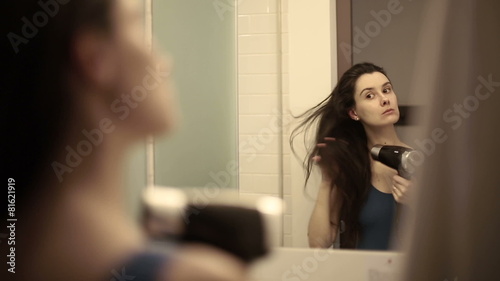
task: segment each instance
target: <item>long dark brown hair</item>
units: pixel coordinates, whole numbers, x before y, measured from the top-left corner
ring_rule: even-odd
[[[69,88],[67,74],[74,67],[72,53],[75,36],[80,30],[90,28],[110,35],[112,31],[112,10],[115,0],[73,0],[60,4],[64,1],[9,0],[3,18],[4,31],[1,37],[7,48],[2,51],[2,65],[3,71],[1,117],[4,124],[7,144],[2,149],[2,160],[8,164],[5,170],[7,177],[14,179],[16,184],[16,205],[18,212],[27,213],[32,211],[32,203],[50,195],[51,191],[40,183],[49,175],[53,175],[51,164],[55,156],[64,149],[63,143],[75,106],[75,100]],[[57,191],[57,186],[51,186],[52,189]]]
[[[349,112],[355,105],[354,95],[356,82],[361,75],[375,72],[379,72],[387,76],[384,69],[371,63],[361,63],[353,66],[344,73],[330,95],[318,104],[297,117],[303,119],[297,128],[292,131],[290,142],[293,151],[293,140],[304,131],[304,139],[317,123],[314,140],[314,145],[309,148],[304,163],[306,174],[305,186],[311,175],[315,163],[314,156],[320,156],[321,160],[317,163],[328,178],[332,179],[331,188],[337,187],[343,200],[340,217],[342,224],[340,244],[341,248],[355,248],[361,231],[359,224],[360,211],[365,201],[371,182],[371,168],[366,134],[362,124],[350,118]],[[325,137],[335,138],[337,140],[325,142]],[[326,147],[321,148],[316,145],[320,143],[327,143]]]

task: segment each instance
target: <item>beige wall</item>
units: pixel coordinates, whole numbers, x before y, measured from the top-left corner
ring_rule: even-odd
[[[279,22],[282,17],[280,11],[286,14],[287,10],[286,1],[272,0],[244,0],[238,1],[238,71],[239,165],[239,186],[240,198],[250,199],[265,195],[281,197],[289,190],[289,153],[282,141],[286,138],[281,125],[288,95],[287,87],[282,85],[287,67],[282,57],[282,53],[286,52],[286,38],[286,20],[283,25]],[[273,239],[279,241],[279,245],[288,245],[288,238],[285,244],[283,233],[287,237],[292,233],[287,223],[290,219],[290,213],[284,214],[285,228]]]
[[[335,19],[335,1],[326,0],[306,1],[298,1],[290,0],[289,7],[289,42],[290,56],[289,60],[290,100],[290,110],[295,115],[299,114],[315,105],[329,95],[336,82],[332,77],[337,77],[336,68],[336,29],[335,20],[331,21],[331,18]],[[304,188],[304,172],[301,161],[304,157],[305,150],[302,142],[295,142],[300,161],[296,157],[291,158],[291,164],[292,231],[293,235],[292,246],[297,247],[307,247],[307,227],[319,183],[318,174],[314,175],[305,191]],[[303,139],[300,135],[297,140]]]

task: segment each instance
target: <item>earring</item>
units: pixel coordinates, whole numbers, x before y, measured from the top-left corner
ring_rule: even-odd
[[[359,117],[356,117],[355,120],[358,121],[359,121]]]

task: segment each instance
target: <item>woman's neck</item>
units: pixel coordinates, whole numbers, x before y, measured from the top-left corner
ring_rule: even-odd
[[[85,92],[77,96],[87,97],[77,102],[81,105],[75,109],[80,111],[74,113],[70,123],[75,125],[68,127],[66,137],[61,146],[66,148],[58,155],[62,165],[66,165],[69,169],[61,170],[57,178],[65,196],[93,200],[94,204],[101,203],[111,207],[113,211],[122,211],[125,207],[123,184],[123,165],[126,151],[132,139],[120,127],[115,117],[111,115],[105,103],[101,102],[98,95]]]
[[[365,131],[367,135],[368,147],[370,148],[377,144],[388,145],[395,145],[404,146],[405,144],[401,142],[396,132],[394,125],[390,125],[383,127],[371,127],[365,126]]]
[[[115,217],[117,223],[126,224],[128,219],[127,215],[126,196],[124,188],[124,163],[127,150],[133,140],[114,118],[97,102],[88,102],[82,106],[81,111],[74,114],[74,119],[69,123],[74,124],[66,130],[66,136],[60,144],[61,150],[55,159],[59,164],[59,168],[54,170],[54,174],[50,175],[49,180],[44,182],[49,186],[56,187],[52,189],[59,195],[49,199],[43,204],[47,206],[60,206],[64,208],[69,208],[67,212],[80,212],[80,215],[91,215],[102,210],[104,217],[107,213]],[[71,202],[70,206],[66,202]]]

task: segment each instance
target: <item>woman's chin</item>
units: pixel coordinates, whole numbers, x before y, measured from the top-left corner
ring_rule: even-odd
[[[386,118],[385,120],[381,120],[378,122],[374,124],[366,124],[369,125],[371,127],[377,128],[381,128],[389,126],[393,126],[399,121],[399,117],[395,117],[393,118]]]
[[[384,123],[386,125],[393,125],[398,122],[400,118],[399,114],[395,113],[394,113],[387,116],[385,116],[385,121],[384,119],[382,123]]]

